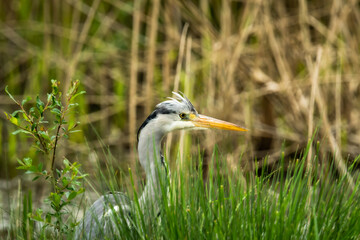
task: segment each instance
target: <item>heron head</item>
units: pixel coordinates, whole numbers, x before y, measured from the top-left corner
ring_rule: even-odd
[[[141,131],[145,126],[149,126],[155,131],[161,132],[163,134],[176,130],[187,129],[206,129],[211,128],[227,130],[238,131],[247,131],[247,129],[241,127],[235,124],[199,114],[194,107],[187,97],[178,93],[173,92],[175,98],[171,98],[165,101],[158,104],[153,112],[149,116],[145,121],[140,128],[138,132],[138,138]]]

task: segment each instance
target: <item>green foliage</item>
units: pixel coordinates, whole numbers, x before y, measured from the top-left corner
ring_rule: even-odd
[[[37,95],[36,100],[36,105],[27,110],[24,108],[26,103],[32,99],[28,97],[19,102],[11,95],[6,86],[5,90],[9,97],[21,108],[15,111],[11,114],[5,113],[8,120],[19,128],[19,129],[13,132],[13,134],[24,133],[32,136],[35,140],[35,144],[38,150],[47,154],[51,153],[55,154],[56,144],[59,139],[63,137],[68,137],[68,134],[75,131],[74,129],[79,123],[74,121],[68,122],[65,118],[67,113],[78,105],[74,100],[77,96],[85,93],[85,91],[77,92],[79,83],[79,81],[73,82],[66,95],[66,102],[64,106],[62,103],[62,94],[59,90],[58,86],[60,83],[55,80],[51,80],[52,86],[52,92],[47,94],[47,100],[45,104]],[[49,112],[56,118],[50,126],[48,121],[44,119],[47,112]],[[65,124],[68,127],[64,127]]]
[[[73,81],[64,98],[59,90],[59,82],[55,80],[51,80],[52,88],[52,92],[47,94],[47,99],[44,103],[37,95],[35,105],[28,108],[24,108],[32,98],[28,97],[19,102],[12,96],[6,87],[5,91],[9,96],[20,108],[12,113],[5,113],[8,120],[19,128],[13,134],[23,133],[33,138],[35,142],[34,145],[40,153],[44,155],[44,161],[37,164],[29,157],[18,159],[19,166],[17,169],[26,170],[25,174],[34,174],[33,182],[43,177],[48,184],[52,186],[52,190],[44,202],[50,206],[50,210],[45,211],[40,208],[31,213],[31,194],[29,194],[28,201],[24,198],[23,223],[34,221],[41,223],[42,228],[42,232],[49,228],[53,230],[51,236],[57,238],[72,231],[76,223],[72,221],[66,221],[69,215],[66,206],[71,205],[74,198],[85,191],[82,185],[82,180],[86,175],[79,172],[80,164],[76,162],[71,163],[65,158],[61,169],[55,168],[56,156],[56,151],[59,140],[63,137],[67,138],[69,134],[75,132],[74,130],[79,123],[74,121],[68,121],[67,116],[70,111],[74,110],[77,104],[74,100],[78,96],[85,93],[84,91],[78,92],[79,81]],[[23,234],[26,235],[26,223],[23,227]],[[46,119],[53,119],[51,122]]]
[[[159,215],[149,221],[145,218],[147,209],[141,209],[138,202],[141,191],[137,192],[131,173],[128,195],[133,197],[135,203],[131,209],[132,213],[130,223],[123,220],[124,216],[128,212],[114,211],[114,220],[117,230],[121,235],[121,239],[267,239],[358,239],[360,235],[360,223],[358,219],[360,212],[360,181],[358,177],[353,191],[344,177],[339,177],[333,166],[321,166],[318,158],[318,152],[313,154],[314,166],[320,166],[314,173],[306,173],[305,169],[308,150],[312,143],[309,143],[307,149],[301,154],[296,156],[290,165],[284,165],[284,159],[280,159],[277,165],[271,167],[265,165],[261,169],[257,169],[257,176],[250,173],[245,173],[240,169],[231,169],[217,151],[214,151],[209,169],[209,179],[203,181],[202,164],[203,158],[192,158],[189,165],[177,172],[173,171],[171,176],[161,183],[161,194],[155,194],[160,197],[157,200],[161,208]]]

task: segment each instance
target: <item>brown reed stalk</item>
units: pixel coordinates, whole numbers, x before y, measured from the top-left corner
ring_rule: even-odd
[[[160,7],[160,0],[151,1],[152,8],[150,20],[150,24],[148,24],[147,29],[148,30],[147,35],[148,43],[146,61],[146,70],[145,93],[146,98],[145,105],[145,113],[148,114],[150,113],[153,106],[153,98],[155,90],[153,85],[154,81],[154,70],[156,65],[155,58],[156,49],[157,45],[156,44],[158,28],[158,23]]]
[[[322,48],[318,48],[317,55],[315,65],[311,63],[311,61],[308,57],[307,62],[311,71],[311,75],[310,79],[311,83],[311,92],[309,104],[308,121],[308,132],[307,136],[309,141],[311,140],[314,130],[314,116],[315,100],[315,96],[317,92],[319,73],[321,60],[322,58]],[[313,160],[312,162],[313,154],[313,147],[311,144],[309,150],[307,157],[307,166],[306,170],[308,174],[312,174],[313,164]],[[310,177],[309,180],[310,182]]]
[[[80,33],[78,37],[77,45],[76,45],[74,50],[73,52],[73,56],[69,62],[67,72],[65,79],[64,88],[62,89],[68,89],[72,80],[75,71],[79,61],[82,51],[81,51],[89,34],[89,31],[92,23],[95,17],[96,11],[100,3],[100,0],[95,0],[92,4],[91,8],[90,8],[87,16]]]
[[[337,62],[338,66],[336,70],[335,82],[334,86],[335,106],[335,134],[336,142],[338,146],[340,153],[342,152],[341,131],[342,124],[341,123],[341,107],[342,103],[341,94],[342,90],[341,75],[341,67],[343,62],[342,59],[342,48],[340,45],[340,48],[337,53],[338,57],[339,58]]]
[[[191,79],[191,60],[192,42],[192,38],[188,36],[186,44],[185,70],[184,89],[184,93],[188,98],[192,99],[192,94],[191,92],[192,90],[190,86],[192,85],[191,82],[194,79]],[[183,155],[188,153],[188,149],[186,149],[188,141],[185,140],[187,140],[186,136],[186,132],[187,131],[183,130],[180,133],[179,146],[180,160],[181,166],[183,163],[185,159]]]
[[[129,114],[128,118],[129,124],[129,134],[130,152],[130,156],[132,160],[133,163],[135,159],[136,135],[136,126],[137,120],[136,122],[137,116],[136,112],[137,100],[137,76],[139,64],[138,55],[138,49],[140,29],[141,0],[135,0],[134,4],[133,19],[132,37],[131,46],[131,55],[130,72],[129,95]]]
[[[174,92],[178,92],[179,90],[180,78],[181,74],[182,66],[184,55],[185,50],[187,33],[188,29],[188,24],[185,24],[182,31],[179,49],[178,55],[178,59],[176,67],[176,72],[174,82],[174,86],[173,90]],[[165,153],[166,151],[166,156],[170,156],[170,148],[173,136],[173,134],[171,133],[167,135],[166,148]]]
[[[346,165],[341,155],[340,149],[332,132],[328,117],[327,108],[328,110],[328,104],[326,104],[323,95],[322,91],[319,88],[319,86],[316,86],[315,100],[320,113],[322,124],[321,130],[328,139],[330,148],[335,156],[334,158],[336,167],[341,175],[341,176],[345,176],[351,189],[354,189],[354,182],[353,178],[349,172],[348,173]]]

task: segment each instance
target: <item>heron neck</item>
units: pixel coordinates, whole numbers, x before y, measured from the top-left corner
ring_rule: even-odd
[[[163,135],[154,133],[150,134],[145,130],[149,129],[143,129],[143,130],[139,138],[138,147],[139,159],[141,164],[145,171],[146,175],[146,184],[143,192],[140,198],[140,204],[143,209],[150,204],[152,205],[155,212],[158,212],[159,208],[158,199],[160,199],[161,194],[160,181],[164,182],[166,179],[167,173],[166,169],[163,165],[161,157],[161,142]],[[149,209],[148,207],[145,209]]]

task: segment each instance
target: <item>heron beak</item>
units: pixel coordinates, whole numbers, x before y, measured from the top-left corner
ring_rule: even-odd
[[[207,128],[211,128],[227,130],[238,131],[248,131],[248,130],[237,125],[232,123],[213,118],[203,115],[198,114],[200,115],[191,114],[190,116],[190,120],[193,122],[196,127]]]

